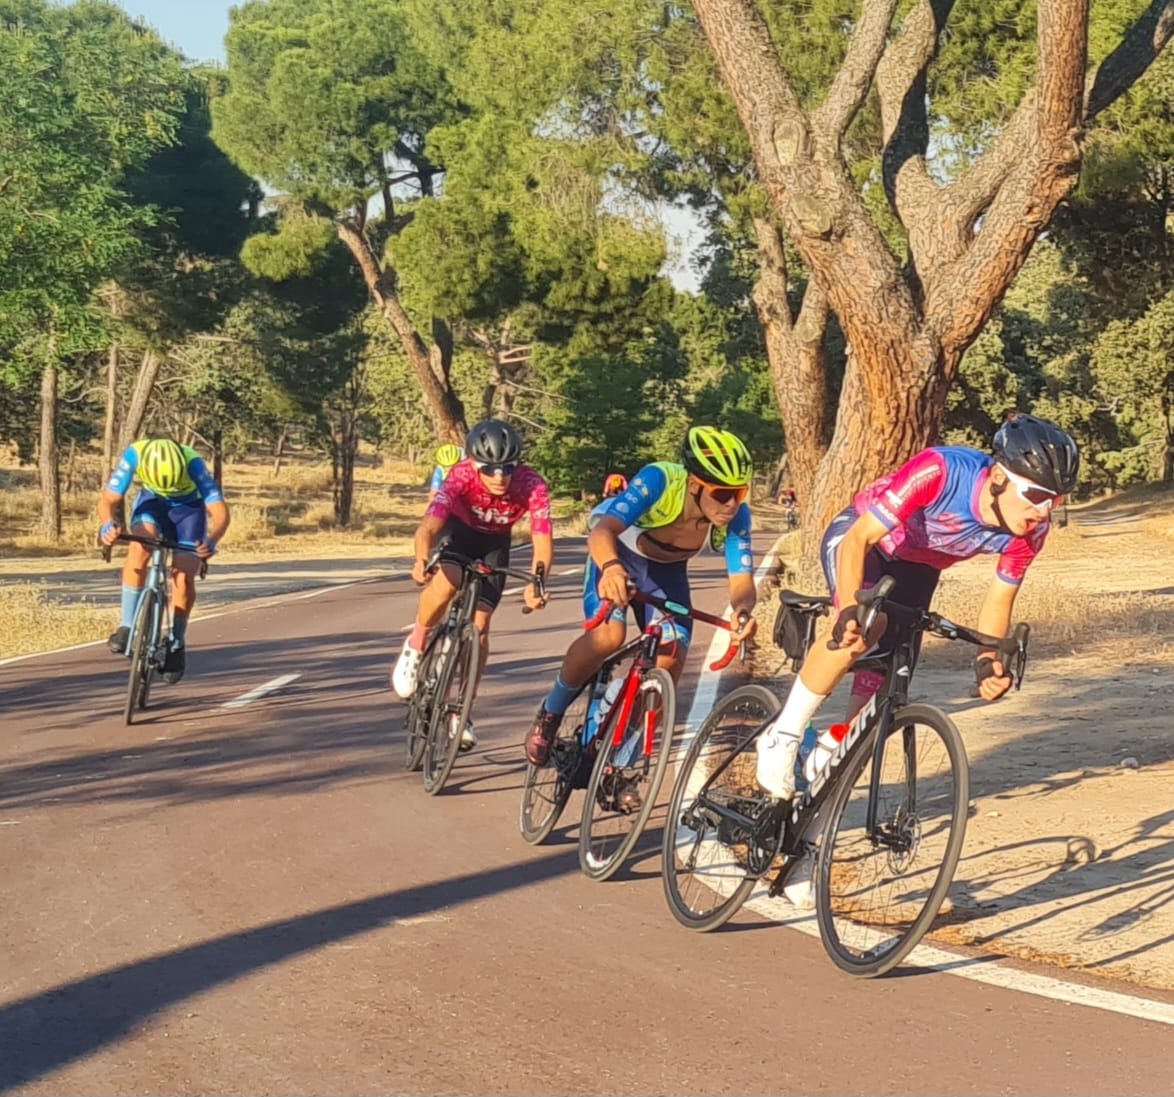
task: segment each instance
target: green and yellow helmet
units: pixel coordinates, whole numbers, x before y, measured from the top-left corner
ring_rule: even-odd
[[[732,487],[741,487],[749,484],[752,470],[752,461],[749,453],[742,441],[731,432],[710,426],[695,426],[689,430],[683,445],[681,456],[682,463],[691,474],[705,483]]]
[[[149,440],[142,448],[138,468],[138,476],[144,487],[157,495],[169,495],[175,492],[185,476],[188,460],[181,446],[169,438]]]
[[[465,452],[457,445],[449,443],[440,446],[437,450],[435,456],[436,464],[446,470],[450,469],[462,460]]]

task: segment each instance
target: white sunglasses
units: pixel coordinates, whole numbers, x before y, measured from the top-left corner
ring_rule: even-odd
[[[1050,510],[1058,497],[1058,493],[1053,492],[1031,481],[1000,464],[1000,468],[1015,488],[1017,493],[1023,501],[1038,509]]]

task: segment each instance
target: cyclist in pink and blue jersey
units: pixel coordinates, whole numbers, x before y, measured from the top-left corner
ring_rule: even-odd
[[[192,546],[190,553],[178,552],[173,555],[172,634],[162,676],[169,685],[178,682],[186,670],[186,628],[197,597],[195,579],[202,561],[213,555],[229,524],[229,510],[220,488],[196,451],[167,438],[137,440],[126,449],[100,497],[97,510],[101,523],[99,534],[102,544],[113,545],[123,531],[121,516],[124,498],[136,478],[142,486],[129,521],[135,534],[159,537]],[[122,571],[121,623],[108,639],[108,646],[115,654],[124,652],[145,578],[150,552],[145,546],[130,541]]]
[[[820,642],[811,648],[777,720],[758,740],[757,782],[778,799],[791,800],[795,791],[795,762],[804,728],[856,659],[867,651],[887,650],[894,637],[882,618],[869,636],[862,635],[856,621],[855,591],[873,586],[884,575],[896,581],[891,597],[895,603],[927,610],[943,569],[979,554],[997,555],[996,573],[979,609],[977,629],[989,635],[1004,636],[1010,628],[1013,605],[1027,570],[1046,542],[1053,510],[1076,485],[1080,457],[1073,439],[1054,423],[1029,415],[1012,415],[994,437],[993,456],[967,447],[935,447],[919,452],[895,472],[869,485],[830,523],[822,543],[821,560],[838,615],[832,633],[835,650]],[[986,701],[998,700],[1010,688],[1011,678],[993,650],[980,649],[974,665],[979,694]],[[789,874],[784,893],[801,907],[809,905],[812,858],[807,857]],[[849,719],[883,683],[880,673],[866,670],[855,675]]]

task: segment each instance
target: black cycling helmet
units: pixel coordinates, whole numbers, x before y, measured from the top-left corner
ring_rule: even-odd
[[[1076,485],[1080,461],[1078,449],[1070,435],[1057,425],[1047,420],[1027,414],[1013,413],[1000,427],[994,436],[993,449],[996,459],[1009,470],[1058,495],[1069,494]]]
[[[508,423],[498,419],[486,419],[475,424],[468,433],[465,448],[465,453],[475,461],[485,463],[505,463],[516,462],[520,459],[523,447],[522,439]]]

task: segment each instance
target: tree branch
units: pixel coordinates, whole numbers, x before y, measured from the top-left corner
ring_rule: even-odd
[[[839,156],[839,146],[845,132],[864,101],[885,48],[887,36],[898,0],[877,0],[871,3],[864,0],[843,61],[822,104],[813,112],[812,123],[815,140],[821,144],[824,156]]]
[[[1091,120],[1127,90],[1142,76],[1174,34],[1174,0],[1152,0],[1149,7],[1123,36],[1121,42],[1091,75],[1086,94],[1084,116],[1086,120]]]
[[[894,213],[911,234],[911,248],[915,254],[925,250],[916,236],[916,226],[935,219],[932,213],[940,200],[940,190],[926,170],[929,130],[926,103],[926,71],[937,54],[939,40],[955,0],[920,0],[907,17],[898,36],[889,44],[878,66],[876,83],[880,105],[883,143],[882,174],[886,195]]]

